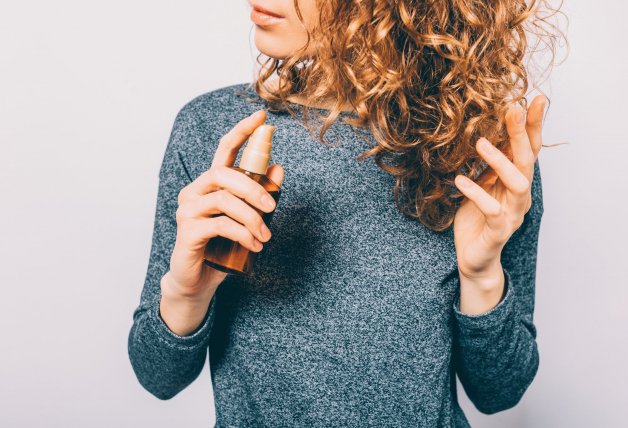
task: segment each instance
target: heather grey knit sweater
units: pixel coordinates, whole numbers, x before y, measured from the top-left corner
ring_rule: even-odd
[[[537,242],[543,208],[539,164],[535,164],[531,209],[501,253],[507,288],[502,302],[485,314],[470,317],[458,311],[459,282],[452,228],[440,234],[399,213],[392,198],[393,178],[375,165],[372,158],[360,163],[354,158],[375,141],[358,134],[348,125],[336,121],[326,137],[338,147],[328,147],[315,140],[299,122],[287,114],[269,113],[267,122],[277,126],[270,163],[279,163],[286,169],[281,196],[269,226],[273,235],[257,258],[251,279],[228,275],[212,299],[206,319],[196,331],[184,338],[172,333],[159,316],[160,278],[167,272],[176,234],[177,192],[209,168],[218,140],[242,118],[262,107],[236,95],[247,85],[241,84],[210,92],[191,101],[178,113],[161,166],[153,239],[144,286],[128,339],[128,351],[133,368],[142,387],[161,400],[173,397],[197,378],[208,357],[215,396],[217,427],[328,427],[333,426],[372,427],[465,427],[469,425],[457,402],[455,375],[459,377],[469,397],[481,412],[493,413],[515,406],[533,379],[539,365],[533,318]]]

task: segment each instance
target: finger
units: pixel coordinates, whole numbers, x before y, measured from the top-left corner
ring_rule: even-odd
[[[483,137],[478,140],[477,149],[482,157],[497,174],[500,180],[508,190],[507,195],[509,206],[513,206],[519,211],[523,210],[527,201],[529,194],[530,181],[517,167],[514,163],[509,160],[507,156],[489,142],[486,138]]]
[[[217,166],[211,168],[203,173],[195,180],[182,189],[179,195],[179,204],[182,204],[186,201],[221,189],[225,189],[237,196],[243,199],[251,205],[265,212],[271,212],[275,207],[275,202],[273,198],[264,188],[264,187],[248,176],[227,166]],[[266,205],[266,197],[269,198],[270,205]]]
[[[512,105],[506,114],[506,125],[513,156],[513,163],[528,179],[532,180],[535,157],[532,150],[531,143],[526,130],[525,121],[525,112],[521,107]]]
[[[282,183],[284,178],[285,172],[284,168],[279,164],[272,164],[274,165],[270,165],[268,169],[266,174],[269,179],[279,186],[281,186]]]
[[[501,226],[503,222],[502,217],[502,209],[501,205],[497,200],[471,179],[462,175],[458,175],[455,179],[455,183],[458,189],[470,200],[474,203],[481,212],[485,215],[487,224],[491,229],[500,230]]]
[[[260,241],[265,242],[270,238],[271,234],[259,212],[241,199],[226,190],[219,190],[202,196],[179,207],[176,214],[178,223],[183,219],[201,218],[225,214],[239,223],[243,225]]]
[[[537,158],[542,146],[542,133],[543,117],[548,98],[539,95],[534,98],[528,110],[526,117],[526,130],[531,143],[531,145],[535,158]]]
[[[263,110],[259,110],[238,122],[230,131],[221,138],[214,155],[210,168],[214,166],[221,165],[233,166],[239,150],[248,137],[250,136],[257,127],[263,124],[266,118],[266,112]]]
[[[209,240],[221,236],[230,240],[238,243],[252,251],[259,252],[263,247],[262,243],[258,241],[248,229],[233,219],[225,215],[213,217],[208,217],[197,219],[187,223],[186,227],[181,229],[181,239],[184,244],[195,250],[206,245]]]

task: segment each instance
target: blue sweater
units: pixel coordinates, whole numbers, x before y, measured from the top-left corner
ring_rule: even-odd
[[[198,329],[185,337],[170,331],[159,314],[160,278],[167,272],[176,234],[177,193],[209,167],[220,137],[244,117],[264,106],[236,95],[247,86],[241,83],[196,97],[181,109],[176,119],[161,165],[152,243],[144,285],[128,339],[129,358],[141,385],[163,401],[176,395],[197,378],[207,360],[208,351],[218,427],[327,427],[331,426],[382,427],[469,427],[456,397],[456,374],[476,407],[483,413],[494,413],[516,405],[535,376],[539,364],[533,315],[538,233],[543,209],[540,170],[536,161],[532,186],[532,205],[519,229],[512,235],[501,254],[507,290],[501,302],[488,313],[471,317],[458,310],[459,281],[452,227],[437,233],[398,212],[392,194],[395,179],[376,166],[372,158],[359,162],[355,157],[375,142],[372,136],[337,121],[326,136],[334,146],[325,146],[310,135],[300,121],[285,113],[269,113],[266,123],[277,125],[270,162],[281,164],[285,170],[282,193],[269,227],[274,235],[258,255],[251,278],[228,275],[211,300],[207,316]]]

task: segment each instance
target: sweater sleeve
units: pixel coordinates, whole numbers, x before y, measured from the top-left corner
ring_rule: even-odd
[[[454,305],[455,322],[453,359],[456,371],[465,391],[478,410],[488,415],[514,407],[519,401],[535,376],[538,368],[539,360],[536,339],[536,330],[533,319],[538,237],[543,209],[542,186],[538,159],[534,166],[534,176],[531,186],[532,204],[519,229],[515,231],[502,250],[501,258],[506,287],[504,296],[498,305],[486,313],[478,315],[467,315],[459,311],[459,289]],[[455,280],[459,283],[459,276]]]
[[[164,400],[172,398],[196,379],[200,373],[206,360],[209,337],[214,318],[215,296],[210,302],[207,315],[197,330],[185,336],[180,336],[171,331],[161,318],[159,307],[161,295],[160,280],[169,269],[170,259],[176,238],[176,213],[179,191],[192,180],[183,162],[180,147],[188,139],[196,138],[193,111],[189,108],[184,107],[177,116],[164,155],[159,174],[159,183],[151,247],[145,279],[139,305],[133,313],[133,323],[128,336],[128,352],[131,364],[139,382],[145,389],[158,398]]]

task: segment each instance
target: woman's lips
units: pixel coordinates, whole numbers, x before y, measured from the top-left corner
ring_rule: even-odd
[[[276,24],[284,20],[285,18],[255,6],[254,5],[250,15],[250,18],[256,25],[261,26],[267,26],[271,25]]]

